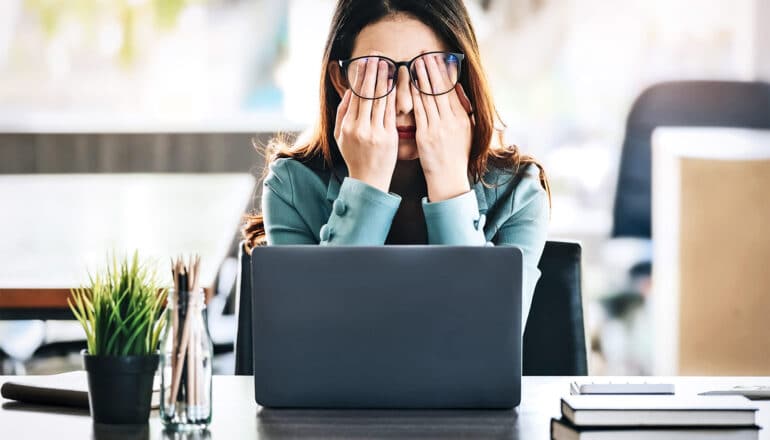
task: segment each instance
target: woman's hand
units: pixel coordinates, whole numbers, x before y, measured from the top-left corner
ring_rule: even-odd
[[[348,169],[350,177],[358,179],[383,191],[388,192],[396,163],[398,152],[398,135],[396,127],[395,93],[390,93],[386,97],[373,100],[360,98],[347,89],[337,110],[334,134],[335,139]],[[388,65],[382,61],[378,63],[376,58],[371,58],[355,72],[356,90],[360,90],[363,96],[382,96],[389,89],[392,82],[388,77]]]
[[[451,92],[436,96],[427,95],[419,92],[415,87],[411,88],[416,127],[415,137],[421,163],[426,179],[429,201],[434,202],[445,200],[462,194],[470,190],[468,178],[468,167],[472,136],[471,105],[462,87],[459,82]],[[444,63],[437,63],[433,57],[427,57],[427,61],[417,60],[415,68],[419,85],[422,90],[445,90],[452,85]]]

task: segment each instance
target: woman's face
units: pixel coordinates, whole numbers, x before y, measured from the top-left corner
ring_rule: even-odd
[[[369,25],[362,29],[355,40],[351,58],[369,55],[380,55],[390,58],[395,61],[408,61],[422,53],[434,51],[445,51],[449,50],[432,29],[418,20],[404,15],[395,15]],[[395,89],[391,93],[396,97],[396,123],[399,133],[398,160],[412,160],[418,158],[418,152],[414,136],[415,123],[410,88],[410,79],[409,74],[405,66],[401,65]]]

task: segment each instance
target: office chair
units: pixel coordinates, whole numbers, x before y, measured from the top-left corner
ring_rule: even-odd
[[[523,375],[587,375],[585,334],[583,324],[581,289],[581,247],[578,243],[547,242],[539,265],[542,275],[536,288],[524,335],[523,354]],[[240,269],[237,283],[238,321],[235,348],[235,375],[251,375],[253,371],[253,354],[251,316],[251,279],[250,256],[244,252],[242,243],[239,253]]]
[[[605,292],[601,301],[608,315],[608,319],[630,322],[645,302],[646,292],[640,291],[649,285],[652,269],[651,195],[652,191],[651,140],[654,129],[663,126],[704,126],[750,128],[770,127],[770,84],[758,82],[714,81],[674,81],[656,84],[643,91],[634,102],[627,117],[625,136],[622,147],[613,211],[612,239],[605,243],[602,253],[608,259],[605,264],[618,269],[623,277],[623,285],[613,286],[613,291]],[[646,364],[651,356],[643,356],[634,360],[643,372],[652,366]]]
[[[547,241],[538,266],[541,272],[541,277],[536,286],[524,334],[523,345],[523,375],[560,376],[583,376],[588,374],[586,347],[582,302],[581,275],[581,247],[579,243]]]
[[[235,359],[234,374],[239,375],[253,375],[253,338],[252,329],[251,260],[250,255],[245,252],[245,242],[241,242],[238,251],[238,256],[239,268],[236,280],[236,320],[237,324],[235,342]]]
[[[657,84],[647,89],[636,99],[627,118],[625,139],[623,143],[614,205],[612,237],[622,237],[651,238],[651,136],[654,129],[660,126],[703,126],[749,128],[770,128],[770,84],[759,82],[709,81],[674,81]]]

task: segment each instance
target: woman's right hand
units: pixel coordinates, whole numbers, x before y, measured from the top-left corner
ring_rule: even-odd
[[[390,185],[398,154],[398,134],[395,121],[395,91],[385,97],[373,100],[359,97],[347,89],[337,110],[334,132],[336,142],[348,168],[350,177],[360,180],[385,192],[389,191]],[[383,61],[377,62],[377,58],[371,58],[356,72],[356,90],[360,90],[363,96],[381,96],[389,89],[392,82],[388,77],[388,65]]]

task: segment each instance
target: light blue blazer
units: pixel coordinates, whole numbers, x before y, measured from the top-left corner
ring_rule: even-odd
[[[263,184],[262,208],[268,245],[318,244],[323,245],[383,245],[401,200],[399,195],[382,191],[359,180],[350,177],[343,161],[332,170],[326,167],[311,166],[294,159],[282,158],[272,162]],[[529,165],[518,182],[514,181],[511,171],[489,167],[483,180],[494,187],[488,188],[480,182],[472,185],[471,191],[448,200],[432,203],[423,197],[422,203],[426,224],[429,244],[490,246],[497,245],[512,245],[521,249],[523,256],[522,332],[531,304],[535,285],[540,275],[537,267],[546,240],[549,211],[548,196],[539,181],[537,166]]]

